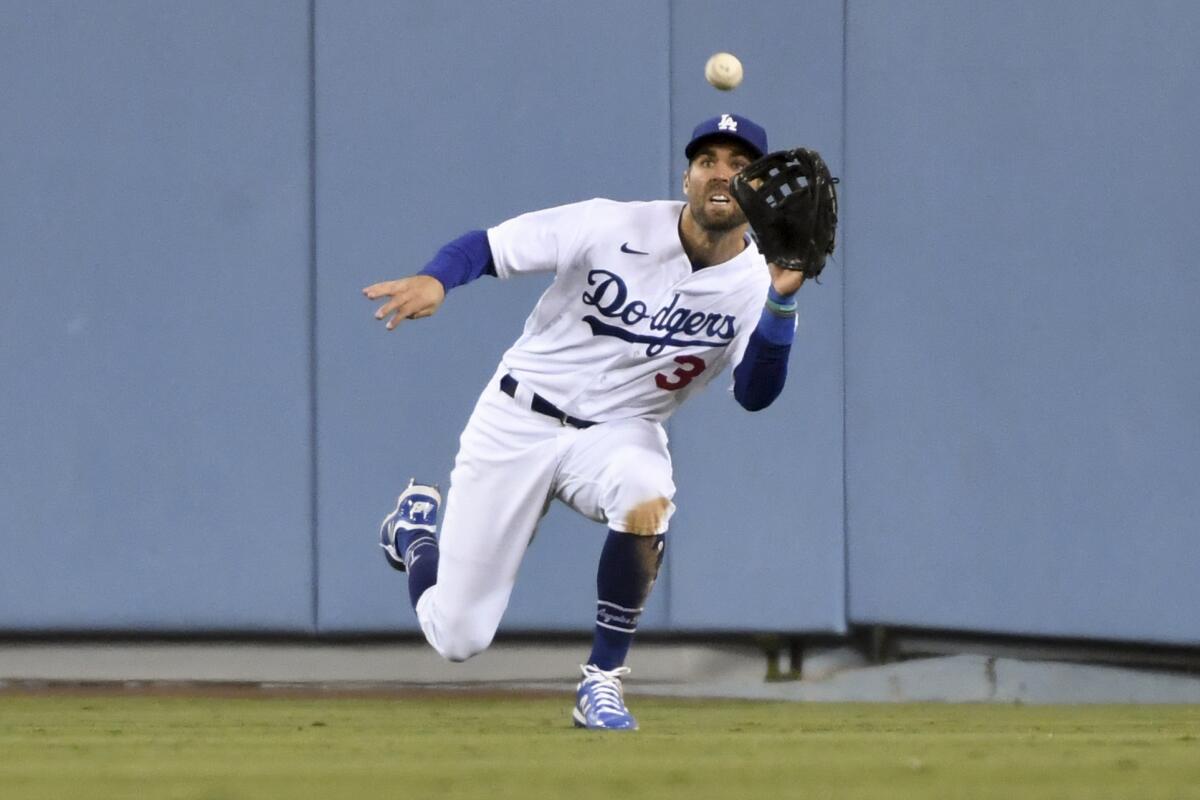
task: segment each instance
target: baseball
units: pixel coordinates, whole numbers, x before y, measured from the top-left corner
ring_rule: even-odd
[[[743,78],[743,67],[738,57],[726,52],[718,52],[710,57],[705,66],[705,78],[714,87],[723,91],[731,91],[739,85]]]

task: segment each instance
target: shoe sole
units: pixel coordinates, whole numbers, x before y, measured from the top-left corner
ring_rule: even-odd
[[[584,717],[576,706],[572,713],[572,720],[575,728],[594,730],[629,731],[635,731],[639,729],[635,722],[634,727],[626,728],[608,728],[600,726],[594,727],[589,727]]]

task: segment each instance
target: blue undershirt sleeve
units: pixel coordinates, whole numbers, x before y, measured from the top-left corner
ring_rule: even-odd
[[[418,274],[434,277],[442,283],[446,292],[456,287],[470,282],[485,274],[496,276],[495,266],[486,231],[482,230],[473,230],[443,246],[433,258]]]
[[[788,360],[795,330],[795,296],[780,296],[772,288],[755,330],[751,334],[745,353],[734,371],[734,395],[739,404],[749,411],[757,411],[768,407],[781,393],[786,381]]]

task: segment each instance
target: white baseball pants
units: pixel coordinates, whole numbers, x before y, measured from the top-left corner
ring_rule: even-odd
[[[423,593],[415,609],[426,639],[444,658],[460,662],[484,650],[491,643],[510,598],[521,560],[552,499],[558,498],[576,511],[617,531],[647,534],[666,532],[673,509],[674,487],[666,434],[661,424],[639,419],[617,420],[578,430],[528,408],[529,393],[521,386],[513,399],[498,388],[503,368],[488,382],[461,437],[439,533],[440,555],[437,583]]]

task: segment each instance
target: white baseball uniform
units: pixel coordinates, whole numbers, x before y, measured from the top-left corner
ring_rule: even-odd
[[[624,202],[596,199],[521,215],[487,231],[497,277],[552,271],[555,276],[479,399],[461,438],[439,536],[440,558],[437,583],[423,593],[415,610],[432,646],[450,660],[462,660],[488,647],[506,609],[519,564],[540,520],[554,498],[619,532],[662,533],[667,529],[675,490],[663,422],[682,402],[742,356],[761,313],[771,280],[765,261],[752,244],[728,262],[694,271],[677,233],[682,201]],[[571,416],[600,424],[578,429],[530,408],[535,393]],[[630,521],[647,508],[659,508],[652,530],[642,530]],[[500,390],[500,378],[508,373],[519,383],[513,397]]]

